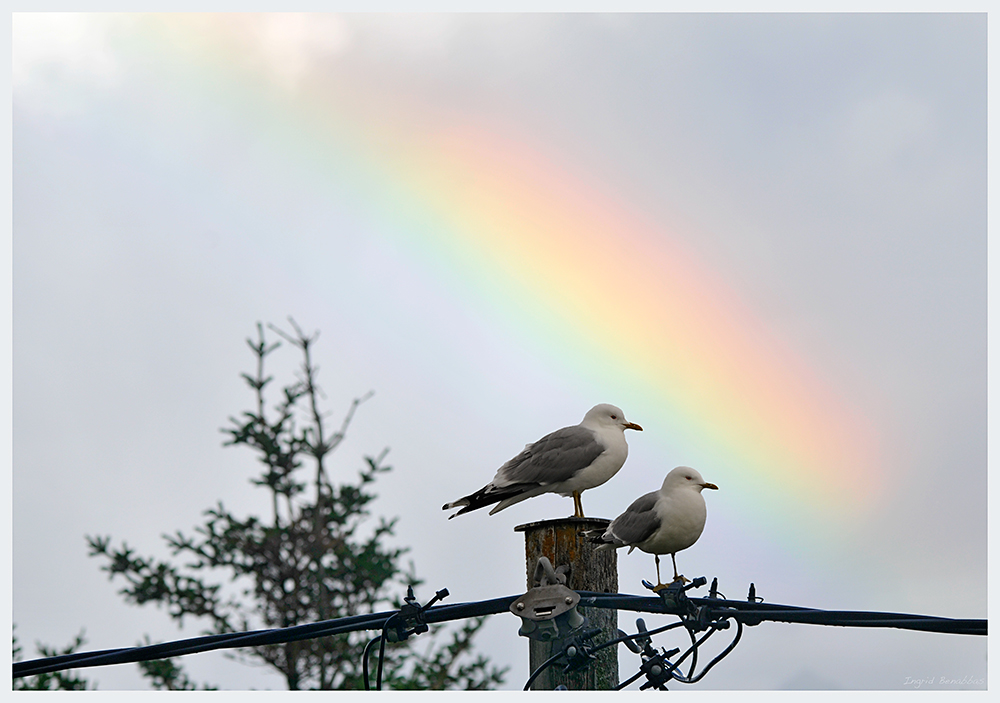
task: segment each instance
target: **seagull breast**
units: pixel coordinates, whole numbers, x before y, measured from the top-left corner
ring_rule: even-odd
[[[676,490],[667,495],[661,493],[653,508],[659,519],[659,528],[647,539],[635,546],[642,551],[653,554],[672,554],[690,547],[699,539],[705,527],[707,515],[706,503],[700,491],[690,490]]]
[[[602,485],[613,477],[623,466],[628,454],[628,447],[623,433],[611,427],[610,431],[594,431],[595,440],[604,447],[604,451],[599,455],[588,465],[580,469],[570,478],[562,482],[558,492],[562,495],[569,495],[574,491],[582,491]]]

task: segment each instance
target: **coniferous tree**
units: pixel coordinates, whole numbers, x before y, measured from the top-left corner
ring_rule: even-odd
[[[12,690],[93,690],[96,686],[72,670],[65,670],[12,679]],[[72,640],[72,642],[61,650],[41,643],[36,643],[36,650],[40,658],[46,658],[76,653],[85,642],[83,630]],[[23,651],[17,639],[16,624],[12,637],[12,658],[14,662],[21,661],[23,657]]]
[[[113,549],[110,538],[88,537],[91,555],[105,558],[104,571],[127,582],[120,593],[132,604],[157,603],[180,623],[186,616],[206,620],[212,633],[287,627],[400,607],[400,590],[420,585],[411,565],[404,571],[399,564],[407,549],[387,545],[397,520],[371,517],[372,489],[378,475],[392,470],[385,462],[386,451],[366,459],[355,480],[331,481],[329,457],[343,439],[357,409],[371,394],[354,399],[336,431],[330,432],[320,407],[321,391],[316,383],[317,368],[312,362],[312,346],[319,333],[307,337],[290,318],[293,334],[268,326],[301,353],[303,361],[298,379],[282,388],[276,406],[269,408],[266,393],[274,377],[265,374],[265,359],[282,345],[280,341],[269,344],[259,323],[257,341],[247,340],[256,360],[255,374],[241,374],[254,394],[254,408],[231,420],[226,444],[252,448],[264,469],[252,482],[270,493],[271,516],[237,516],[220,503],[205,512],[206,520],[189,535],[179,531],[165,538],[174,556],[184,558],[184,565],[139,556],[125,543]],[[502,682],[504,671],[493,667],[486,657],[472,653],[472,640],[483,623],[481,617],[451,628],[434,627],[419,647],[414,638],[385,646],[382,686],[397,689],[487,689]],[[361,653],[374,633],[355,633],[237,650],[245,660],[265,663],[283,675],[289,689],[363,689]],[[181,669],[169,661],[166,665],[144,665],[144,673],[158,688],[193,687]]]

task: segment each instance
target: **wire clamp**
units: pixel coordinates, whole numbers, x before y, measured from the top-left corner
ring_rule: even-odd
[[[745,612],[740,614],[740,619],[742,623],[748,626],[755,626],[761,623],[763,619],[761,616]],[[747,601],[750,603],[758,603],[763,602],[764,599],[756,595],[755,584],[751,582],[748,591]]]
[[[702,575],[687,585],[680,581],[676,581],[658,590],[648,581],[643,580],[642,584],[647,588],[657,594],[661,599],[665,608],[665,612],[678,615],[685,619],[697,617],[698,609],[686,595],[686,591],[695,588],[699,588],[707,583],[707,579]]]
[[[548,557],[541,556],[536,563],[533,580],[535,585],[522,596],[516,599],[509,608],[510,612],[522,619],[518,634],[538,641],[547,642],[565,638],[585,625],[587,619],[576,610],[581,597],[565,585],[567,568],[554,569]]]
[[[415,598],[412,586],[408,586],[407,595],[404,599],[404,603],[396,614],[390,617],[386,624],[392,624],[392,629],[386,629],[386,638],[391,642],[397,642],[405,640],[412,635],[427,632],[429,628],[424,618],[424,611],[440,600],[448,596],[449,592],[447,588],[437,591],[435,595],[427,604],[422,606]]]
[[[594,646],[590,640],[601,633],[601,628],[590,628],[583,631],[571,638],[563,649],[564,656],[566,657],[567,663],[563,670],[563,674],[586,668],[596,657],[592,652]]]
[[[641,686],[640,690],[655,688],[659,690],[667,690],[665,685],[672,677],[672,671],[677,667],[668,660],[680,652],[679,648],[675,648],[668,651],[653,647],[651,637],[642,618],[636,618],[637,636],[622,640],[626,647],[634,653],[639,654],[641,659],[640,672],[646,676],[647,681]],[[623,638],[628,635],[619,629],[619,633]]]
[[[679,648],[675,648],[668,651],[662,650],[656,654],[655,649],[651,655],[643,654],[640,670],[645,674],[647,681],[641,685],[639,690],[645,690],[651,688],[658,690],[668,690],[665,684],[672,678],[672,671],[677,667],[668,660],[679,652]]]

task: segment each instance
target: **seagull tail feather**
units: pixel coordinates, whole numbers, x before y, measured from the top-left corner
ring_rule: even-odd
[[[534,485],[515,484],[498,488],[490,484],[476,492],[453,502],[444,505],[442,509],[447,510],[455,508],[462,508],[448,519],[497,503],[507,503],[494,508],[491,514],[506,507],[511,504],[529,496],[523,494]]]
[[[625,545],[618,540],[607,534],[607,528],[596,528],[598,529],[585,530],[580,533],[590,542],[597,545],[596,549],[601,550],[616,549]]]

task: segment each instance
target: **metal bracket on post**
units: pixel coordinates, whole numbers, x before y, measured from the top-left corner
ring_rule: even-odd
[[[536,563],[533,580],[535,586],[511,604],[510,611],[522,619],[522,624],[518,631],[519,635],[543,642],[548,642],[565,638],[585,625],[587,619],[576,610],[581,596],[566,586],[566,567],[554,569],[548,558],[542,555]]]
[[[613,638],[617,628],[617,610],[591,607],[578,597],[583,592],[618,594],[617,559],[615,550],[595,550],[580,533],[584,530],[606,528],[610,521],[605,519],[568,517],[516,526],[515,531],[524,532],[527,593],[515,599],[511,612],[519,616],[520,634],[527,639],[529,669],[532,673],[526,685],[537,690],[553,690],[560,686],[573,690],[612,690],[618,683],[617,648],[588,644],[586,635],[589,629],[599,628],[602,635],[597,639]],[[572,663],[569,672],[563,668]]]

